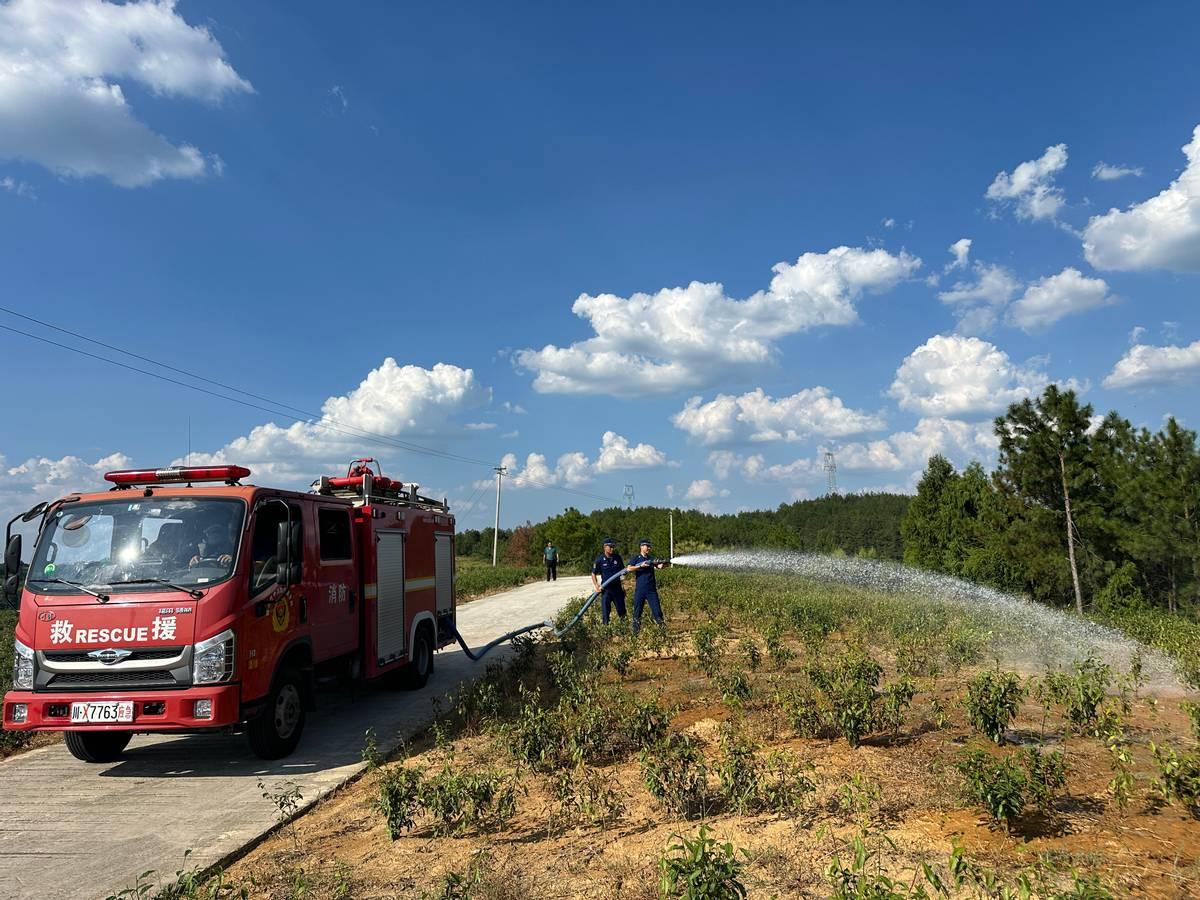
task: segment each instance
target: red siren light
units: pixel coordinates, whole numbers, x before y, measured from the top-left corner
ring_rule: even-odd
[[[137,469],[112,471],[105,474],[104,479],[120,487],[141,484],[156,484],[219,481],[232,483],[251,474],[248,468],[235,465],[206,467],[173,467],[157,469]]]

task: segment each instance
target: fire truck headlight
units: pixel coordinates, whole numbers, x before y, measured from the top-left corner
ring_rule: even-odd
[[[14,654],[12,680],[13,687],[17,689],[32,690],[34,681],[34,651],[18,640],[14,640]]]
[[[232,630],[228,630],[196,644],[194,649],[193,666],[193,684],[210,684],[228,680],[233,677],[235,654],[235,638]]]

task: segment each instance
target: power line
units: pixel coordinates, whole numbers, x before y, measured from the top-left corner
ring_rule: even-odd
[[[76,338],[224,389],[268,403],[271,407],[260,405],[193,384],[6,325],[0,323],[0,329],[98,361],[268,414],[302,422],[346,436],[441,459],[495,468],[492,462],[423,446],[344,423],[323,414],[312,413],[190,372],[56,326],[0,306],[0,311],[28,320]],[[612,503],[612,498],[593,493],[523,478],[524,483]]]

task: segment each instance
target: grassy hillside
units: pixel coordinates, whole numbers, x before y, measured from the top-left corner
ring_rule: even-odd
[[[223,881],[252,897],[461,897],[494,898],[806,897],[1031,896],[1053,897],[1186,896],[1200,893],[1200,760],[1197,709],[1178,696],[1148,696],[1137,669],[1116,672],[1102,660],[1081,659],[1052,672],[1010,671],[992,655],[1017,637],[1008,623],[953,611],[918,599],[784,578],[676,569],[661,578],[669,626],[634,637],[621,625],[603,629],[593,620],[560,643],[523,643],[512,660],[456,694],[447,714],[394,761],[373,760],[368,776],[317,807],[226,872]],[[681,885],[689,880],[709,887],[687,895]]]

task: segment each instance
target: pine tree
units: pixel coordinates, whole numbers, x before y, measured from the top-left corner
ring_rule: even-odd
[[[1077,557],[1078,535],[1073,504],[1078,508],[1093,487],[1094,473],[1091,467],[1089,429],[1092,406],[1080,406],[1074,392],[1050,384],[1036,401],[1025,400],[1009,407],[1007,414],[996,419],[996,432],[1000,442],[999,478],[1017,500],[1033,507],[1062,512],[1061,531],[1065,537],[1076,611],[1083,614],[1083,597]]]
[[[904,560],[906,564],[934,570],[942,570],[945,564],[945,545],[946,535],[941,525],[943,497],[951,488],[958,477],[952,464],[943,456],[935,455],[929,459],[926,469],[918,485],[916,496],[910,504],[901,523],[901,532],[904,542]]]

